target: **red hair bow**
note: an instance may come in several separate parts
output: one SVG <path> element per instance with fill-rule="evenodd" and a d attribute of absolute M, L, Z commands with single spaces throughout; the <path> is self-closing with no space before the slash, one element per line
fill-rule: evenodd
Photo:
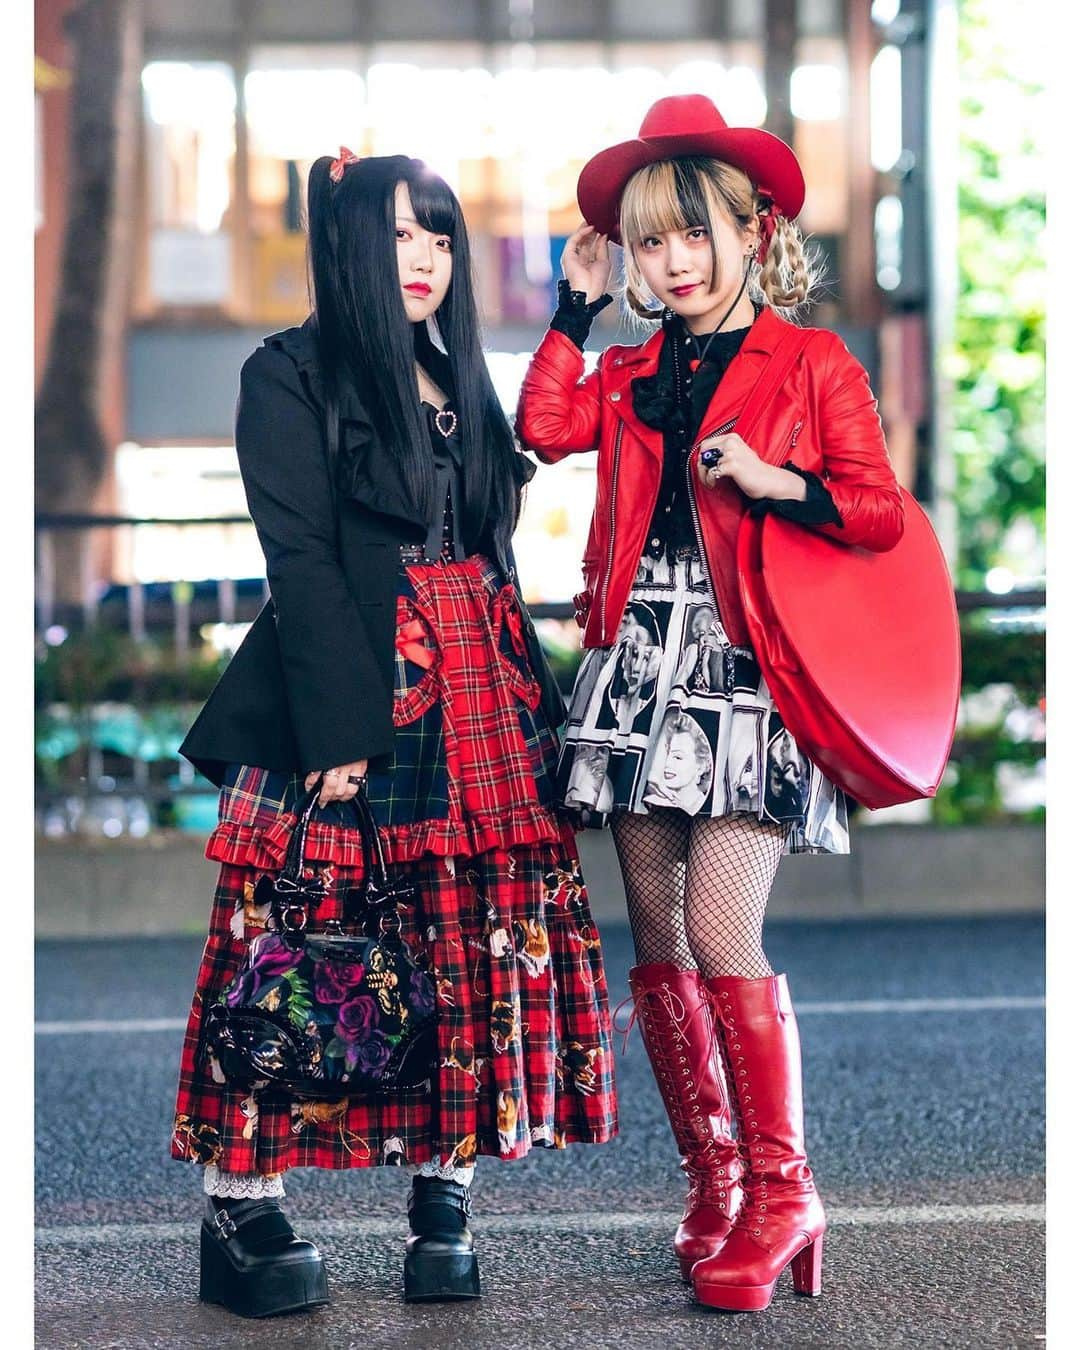
<path fill-rule="evenodd" d="M 329 176 L 334 183 L 339 183 L 343 177 L 346 166 L 350 164 L 359 162 L 360 158 L 346 147 L 341 145 L 339 157 L 330 165 Z"/>
<path fill-rule="evenodd" d="M 759 213 L 760 228 L 759 243 L 755 259 L 760 266 L 764 264 L 776 227 L 779 210 L 775 201 L 770 200 L 767 209 Z"/>

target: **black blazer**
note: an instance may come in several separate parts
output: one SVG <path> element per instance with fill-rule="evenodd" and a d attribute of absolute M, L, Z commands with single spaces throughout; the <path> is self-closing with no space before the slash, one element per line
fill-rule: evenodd
<path fill-rule="evenodd" d="M 266 559 L 270 596 L 181 745 L 180 752 L 218 786 L 230 762 L 295 773 L 389 755 L 393 748 L 394 639 L 400 543 L 425 541 L 426 523 L 412 505 L 396 459 L 380 451 L 359 394 L 350 390 L 340 398 L 341 453 L 350 470 L 344 490 L 332 491 L 327 462 L 323 397 L 312 320 L 267 338 L 242 366 L 236 426 L 236 448 L 249 508 Z M 542 712 L 555 729 L 565 721 L 564 702 L 526 611 L 523 624 L 532 667 L 542 687 Z M 495 559 L 504 575 L 518 587 L 513 558 Z M 521 480 L 530 478 L 536 467 L 519 455 Z"/>

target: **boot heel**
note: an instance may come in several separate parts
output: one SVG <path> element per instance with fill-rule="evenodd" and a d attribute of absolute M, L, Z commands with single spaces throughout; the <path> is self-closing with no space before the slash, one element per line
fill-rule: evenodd
<path fill-rule="evenodd" d="M 327 1283 L 321 1256 L 316 1254 L 307 1259 L 297 1259 L 259 1269 L 242 1270 L 234 1267 L 218 1239 L 205 1225 L 201 1228 L 200 1251 L 200 1297 L 202 1301 L 222 1304 L 232 1313 L 243 1317 L 260 1318 L 321 1306 L 329 1302 Z"/>
<path fill-rule="evenodd" d="M 822 1258 L 823 1252 L 823 1235 L 816 1238 L 793 1258 L 791 1266 L 795 1294 L 813 1297 L 819 1296 L 821 1292 Z"/>
<path fill-rule="evenodd" d="M 208 1233 L 205 1228 L 200 1228 L 200 1278 L 199 1297 L 201 1301 L 219 1304 L 225 1303 L 226 1259 L 218 1241 Z"/>
<path fill-rule="evenodd" d="M 406 1254 L 403 1277 L 404 1299 L 409 1302 L 426 1301 L 448 1301 L 481 1298 L 478 1262 L 474 1252 L 456 1254 L 417 1251 Z"/>

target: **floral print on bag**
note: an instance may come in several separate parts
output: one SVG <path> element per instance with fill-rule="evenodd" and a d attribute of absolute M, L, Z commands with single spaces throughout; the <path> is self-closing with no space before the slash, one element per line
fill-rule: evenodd
<path fill-rule="evenodd" d="M 397 1049 L 434 1023 L 435 1001 L 433 981 L 424 969 L 412 966 L 401 949 L 375 939 L 360 937 L 344 946 L 320 945 L 316 934 L 307 942 L 292 941 L 277 931 L 266 931 L 253 938 L 245 964 L 209 1010 L 206 1021 L 206 1053 L 214 1076 L 259 1087 L 274 1084 L 298 1090 L 306 1080 L 316 1080 L 324 1090 L 356 1081 L 374 1088 L 390 1068 Z"/>

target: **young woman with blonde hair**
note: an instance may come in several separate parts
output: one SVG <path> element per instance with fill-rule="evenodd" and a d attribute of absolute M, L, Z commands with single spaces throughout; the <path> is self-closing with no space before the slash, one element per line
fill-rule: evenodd
<path fill-rule="evenodd" d="M 585 164 L 577 195 L 586 221 L 566 244 L 558 311 L 529 368 L 520 398 L 518 429 L 522 444 L 550 464 L 573 452 L 599 450 L 597 494 L 577 608 L 585 648 L 558 773 L 563 792 L 579 755 L 611 748 L 595 802 L 582 802 L 580 775 L 569 804 L 611 826 L 624 880 L 637 958 L 630 982 L 637 1016 L 689 1182 L 686 1211 L 673 1243 L 680 1267 L 702 1304 L 727 1309 L 764 1309 L 789 1263 L 798 1293 L 818 1294 L 825 1220 L 804 1147 L 799 1037 L 785 976 L 773 973 L 761 944 L 768 895 L 782 853 L 848 852 L 846 799 L 800 751 L 783 725 L 751 643 L 739 591 L 734 544 L 744 512 L 775 512 L 843 543 L 886 551 L 903 534 L 903 505 L 865 371 L 833 333 L 817 329 L 764 403 L 749 445 L 732 428 L 779 356 L 793 315 L 809 300 L 815 277 L 795 222 L 805 194 L 802 174 L 791 148 L 764 130 L 728 127 L 708 98 L 692 95 L 662 99 L 649 110 L 637 139 L 607 149 Z M 617 678 L 622 615 L 647 607 L 660 626 L 662 652 L 654 696 L 628 727 L 615 725 L 608 699 L 589 695 Z M 610 303 L 608 240 L 623 244 L 626 306 L 657 330 L 640 346 L 610 346 L 587 378 L 581 352 L 594 314 Z M 669 764 L 672 725 L 712 770 L 674 801 L 656 788 L 679 773 Z M 704 639 L 698 618 L 705 604 L 714 609 L 708 679 L 677 680 Z"/>

